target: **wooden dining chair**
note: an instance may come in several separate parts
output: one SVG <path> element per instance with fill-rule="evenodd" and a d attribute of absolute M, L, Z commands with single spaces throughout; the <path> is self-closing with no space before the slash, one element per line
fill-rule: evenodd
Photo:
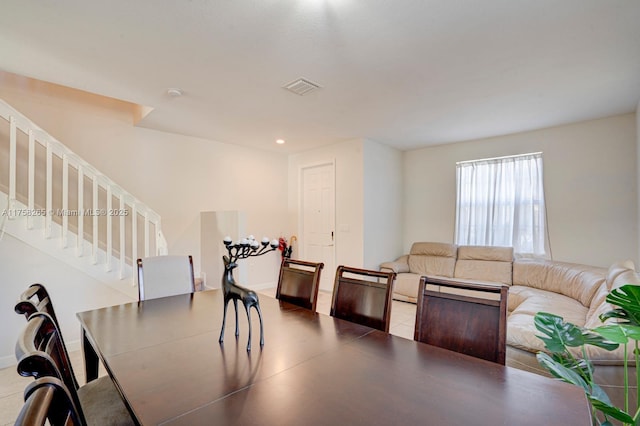
<path fill-rule="evenodd" d="M 414 340 L 505 365 L 506 352 L 506 323 L 508 286 L 500 284 L 476 283 L 450 279 L 423 276 L 420 281 L 417 304 Z"/>
<path fill-rule="evenodd" d="M 317 302 L 321 272 L 324 266 L 324 263 L 315 263 L 306 261 L 283 258 L 281 265 L 276 293 L 276 298 L 280 300 L 294 304 L 301 307 L 315 311 Z"/>
<path fill-rule="evenodd" d="M 59 323 L 56 316 L 51 299 L 47 290 L 43 284 L 35 283 L 29 286 L 19 297 L 18 301 L 15 305 L 14 309 L 16 313 L 24 315 L 27 320 L 30 315 L 36 312 L 43 312 L 48 314 L 59 328 Z"/>
<path fill-rule="evenodd" d="M 388 332 L 389 328 L 392 300 L 391 298 L 395 273 L 361 269 L 344 266 L 339 266 L 336 271 L 330 312 L 331 316 L 350 321 Z"/>
<path fill-rule="evenodd" d="M 20 296 L 18 301 L 15 305 L 14 309 L 16 313 L 23 315 L 28 320 L 30 316 L 38 312 L 47 314 L 52 320 L 58 329 L 59 331 L 61 328 L 56 315 L 52 300 L 47 290 L 44 285 L 38 283 L 34 283 L 27 288 Z M 66 354 L 67 350 L 64 341 L 61 336 L 61 343 Z"/>
<path fill-rule="evenodd" d="M 68 389 L 60 380 L 53 377 L 43 377 L 27 385 L 24 392 L 24 404 L 14 424 L 16 426 L 43 426 L 46 424 L 52 426 L 81 426 L 86 425 L 86 422 L 77 408 Z"/>
<path fill-rule="evenodd" d="M 163 255 L 143 258 L 137 260 L 138 294 L 139 292 L 139 301 L 195 292 L 195 285 L 192 256 Z"/>
<path fill-rule="evenodd" d="M 58 379 L 66 386 L 77 409 L 81 419 L 86 420 L 86 424 L 105 425 L 128 425 L 134 423 L 118 391 L 109 376 L 103 376 L 90 382 L 83 386 L 79 386 L 58 328 L 49 315 L 41 312 L 36 312 L 30 316 L 16 343 L 15 354 L 18 361 L 17 369 L 19 374 L 26 377 L 30 376 L 38 379 L 44 377 L 53 377 Z"/>

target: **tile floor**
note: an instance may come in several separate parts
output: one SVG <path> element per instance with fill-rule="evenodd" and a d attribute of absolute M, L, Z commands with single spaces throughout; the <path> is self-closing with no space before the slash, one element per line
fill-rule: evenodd
<path fill-rule="evenodd" d="M 0 369 L 0 426 L 13 425 L 16 417 L 23 404 L 23 389 L 34 379 L 18 376 L 15 367 Z M 416 305 L 398 301 L 393 301 L 390 329 L 390 333 L 410 339 L 413 338 Z M 73 368 L 79 383 L 85 383 L 83 360 L 81 350 L 69 352 Z M 329 315 L 331 299 L 331 292 L 320 291 L 318 297 L 317 312 Z M 262 291 L 260 293 L 270 297 L 275 297 L 275 288 Z M 101 375 L 106 373 L 101 369 Z"/>

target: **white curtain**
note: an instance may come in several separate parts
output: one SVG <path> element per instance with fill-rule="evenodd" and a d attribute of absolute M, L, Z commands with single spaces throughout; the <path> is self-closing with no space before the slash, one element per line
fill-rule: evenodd
<path fill-rule="evenodd" d="M 479 245 L 512 246 L 516 255 L 547 258 L 551 258 L 546 218 L 543 183 L 543 169 L 542 152 L 522 155 L 457 163 L 457 201 L 455 239 L 457 245 Z"/>

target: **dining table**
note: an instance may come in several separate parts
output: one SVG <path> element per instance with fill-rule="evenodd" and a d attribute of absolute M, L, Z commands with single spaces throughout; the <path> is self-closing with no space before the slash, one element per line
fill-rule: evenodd
<path fill-rule="evenodd" d="M 260 303 L 264 326 L 264 346 L 259 346 L 259 322 L 254 310 L 251 316 L 254 332 L 252 350 L 247 351 L 248 319 L 241 304 L 239 314 L 239 336 L 235 337 L 235 321 L 231 305 L 223 342 L 219 342 L 223 313 L 223 293 L 219 290 L 210 290 L 118 305 L 77 313 L 82 331 L 87 380 L 96 379 L 100 362 L 114 382 L 135 422 L 142 425 L 430 425 L 591 425 L 591 410 L 584 393 L 580 388 L 543 376 L 450 351 L 305 309 L 261 294 Z"/>

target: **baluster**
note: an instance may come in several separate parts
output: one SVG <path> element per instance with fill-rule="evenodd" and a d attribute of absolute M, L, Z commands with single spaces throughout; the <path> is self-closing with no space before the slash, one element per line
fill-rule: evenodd
<path fill-rule="evenodd" d="M 28 129 L 28 197 L 27 206 L 30 211 L 34 211 L 35 207 L 35 139 L 34 134 L 32 129 Z M 33 216 L 29 215 L 27 218 L 27 229 L 33 229 Z"/>
<path fill-rule="evenodd" d="M 53 152 L 51 142 L 47 140 L 46 145 L 46 201 L 45 199 L 46 210 L 44 232 L 44 238 L 51 238 L 52 226 L 53 202 Z"/>
<path fill-rule="evenodd" d="M 76 257 L 83 257 L 84 239 L 84 174 L 83 167 L 80 163 L 78 166 L 78 186 L 77 188 L 78 192 L 77 196 L 78 202 L 78 223 L 76 247 Z"/>
<path fill-rule="evenodd" d="M 99 206 L 98 201 L 99 193 L 98 176 L 94 174 L 93 178 L 92 211 L 93 236 L 92 247 L 92 260 L 93 264 L 98 264 L 98 216 L 97 214 Z"/>
<path fill-rule="evenodd" d="M 16 208 L 16 175 L 17 161 L 16 157 L 17 147 L 16 122 L 15 117 L 9 117 L 10 131 L 9 165 L 9 190 L 8 209 L 11 210 Z M 8 214 L 9 219 L 15 218 L 13 214 Z"/>
<path fill-rule="evenodd" d="M 106 187 L 107 200 L 106 209 L 106 242 L 106 271 L 109 272 L 112 270 L 112 252 L 113 248 L 112 246 L 113 242 L 112 235 L 112 215 L 110 214 L 112 211 L 112 188 L 110 184 L 107 184 Z"/>
<path fill-rule="evenodd" d="M 119 279 L 123 279 L 126 262 L 125 251 L 125 214 L 120 214 L 119 219 L 119 248 L 120 254 L 119 258 L 120 262 L 119 271 Z M 125 201 L 124 194 L 121 193 L 119 199 L 119 205 L 120 213 L 122 213 L 126 211 L 126 206 Z"/>
<path fill-rule="evenodd" d="M 68 181 L 68 169 L 69 165 L 68 158 L 67 154 L 63 154 L 62 158 L 63 162 L 62 179 L 62 226 L 61 245 L 62 249 L 67 247 L 68 231 L 68 210 L 69 206 Z"/>

